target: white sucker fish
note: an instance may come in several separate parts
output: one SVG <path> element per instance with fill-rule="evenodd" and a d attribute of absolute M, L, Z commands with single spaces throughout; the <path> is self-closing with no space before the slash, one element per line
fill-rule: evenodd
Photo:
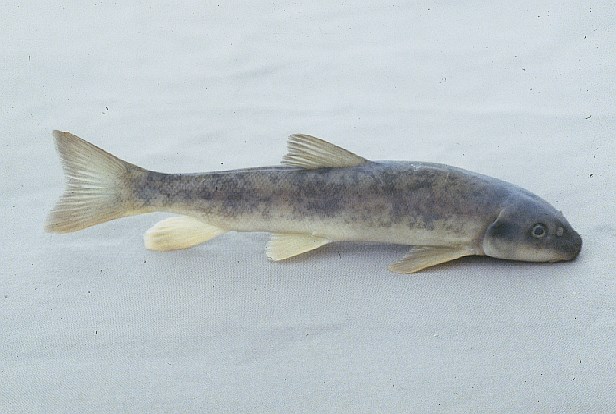
<path fill-rule="evenodd" d="M 144 238 L 146 248 L 161 251 L 190 248 L 229 231 L 273 233 L 266 250 L 268 258 L 275 261 L 287 259 L 315 249 L 334 241 L 362 241 L 399 244 L 412 246 L 407 256 L 388 267 L 393 272 L 411 273 L 465 256 L 475 255 L 531 262 L 554 262 L 574 259 L 581 251 L 582 239 L 558 210 L 529 191 L 500 180 L 458 168 L 436 163 L 392 161 L 371 161 L 311 135 L 290 135 L 287 152 L 282 161 L 283 166 L 254 168 L 194 174 L 168 174 L 146 170 L 122 160 L 68 132 L 53 131 L 57 148 L 61 157 L 67 182 L 66 191 L 50 214 L 46 226 L 46 231 L 62 233 L 76 231 L 117 218 L 152 212 L 169 212 L 181 215 L 162 220 L 147 231 Z"/>

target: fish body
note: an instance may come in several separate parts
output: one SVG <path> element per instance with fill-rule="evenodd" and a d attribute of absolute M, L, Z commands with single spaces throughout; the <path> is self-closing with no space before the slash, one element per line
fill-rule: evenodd
<path fill-rule="evenodd" d="M 582 240 L 561 214 L 541 198 L 515 185 L 490 177 L 443 164 L 399 161 L 369 161 L 334 145 L 308 135 L 292 135 L 289 141 L 289 152 L 282 161 L 287 166 L 254 168 L 195 174 L 168 174 L 146 170 L 125 162 L 69 133 L 54 131 L 57 147 L 62 157 L 69 188 L 48 220 L 47 230 L 60 232 L 74 231 L 102 222 L 129 215 L 160 211 L 175 213 L 182 216 L 163 220 L 146 233 L 145 244 L 151 250 L 169 250 L 191 247 L 228 231 L 269 232 L 273 235 L 266 251 L 272 260 L 282 260 L 314 249 L 333 241 L 366 241 L 414 246 L 408 256 L 389 267 L 394 271 L 406 274 L 466 255 L 487 255 L 507 259 L 534 261 L 570 260 L 578 255 Z"/>
<path fill-rule="evenodd" d="M 419 245 L 435 245 L 469 243 L 480 240 L 485 229 L 484 223 L 487 212 L 495 218 L 498 214 L 500 201 L 516 189 L 506 183 L 459 169 L 437 164 L 386 161 L 367 163 L 353 167 L 306 170 L 292 167 L 257 168 L 190 175 L 149 172 L 135 187 L 135 193 L 141 203 L 140 208 L 156 211 L 166 211 L 198 217 L 216 226 L 237 231 L 310 234 L 334 241 L 364 241 Z"/>

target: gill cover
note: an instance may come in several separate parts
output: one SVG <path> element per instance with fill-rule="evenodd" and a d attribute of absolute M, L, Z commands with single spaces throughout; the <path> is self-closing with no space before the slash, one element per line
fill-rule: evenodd
<path fill-rule="evenodd" d="M 514 235 L 515 229 L 508 219 L 507 209 L 503 209 L 493 223 L 486 230 L 483 241 L 483 248 L 485 255 L 492 257 L 503 259 L 515 259 L 513 256 L 515 250 Z"/>

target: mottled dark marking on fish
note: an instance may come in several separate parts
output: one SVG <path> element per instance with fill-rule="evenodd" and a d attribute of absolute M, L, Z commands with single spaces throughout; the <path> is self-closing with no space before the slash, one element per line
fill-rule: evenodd
<path fill-rule="evenodd" d="M 504 181 L 442 164 L 392 161 L 369 161 L 337 146 L 308 135 L 291 135 L 282 167 L 266 167 L 196 174 L 167 174 L 146 170 L 126 162 L 67 132 L 54 131 L 57 148 L 61 156 L 67 180 L 67 189 L 48 219 L 46 230 L 53 232 L 71 232 L 121 217 L 159 211 L 177 213 L 182 215 L 162 220 L 145 233 L 144 240 L 147 248 L 161 251 L 188 248 L 207 241 L 228 231 L 269 232 L 273 234 L 267 248 L 267 256 L 273 260 L 283 260 L 317 248 L 333 241 L 364 241 L 390 243 L 414 246 L 405 258 L 389 267 L 393 272 L 410 273 L 464 256 L 486 255 L 498 258 L 536 262 L 551 262 L 574 259 L 580 252 L 582 241 L 561 213 L 536 195 Z"/>

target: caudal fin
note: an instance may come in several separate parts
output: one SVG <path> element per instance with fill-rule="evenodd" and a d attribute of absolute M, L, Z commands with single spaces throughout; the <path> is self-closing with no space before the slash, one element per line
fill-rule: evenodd
<path fill-rule="evenodd" d="M 135 214 L 134 208 L 133 183 L 135 177 L 146 170 L 121 160 L 90 143 L 68 132 L 53 131 L 56 147 L 60 155 L 64 170 L 66 182 L 66 190 L 48 217 L 45 228 L 49 232 L 65 233 L 77 231 L 94 225 L 125 216 Z"/>

